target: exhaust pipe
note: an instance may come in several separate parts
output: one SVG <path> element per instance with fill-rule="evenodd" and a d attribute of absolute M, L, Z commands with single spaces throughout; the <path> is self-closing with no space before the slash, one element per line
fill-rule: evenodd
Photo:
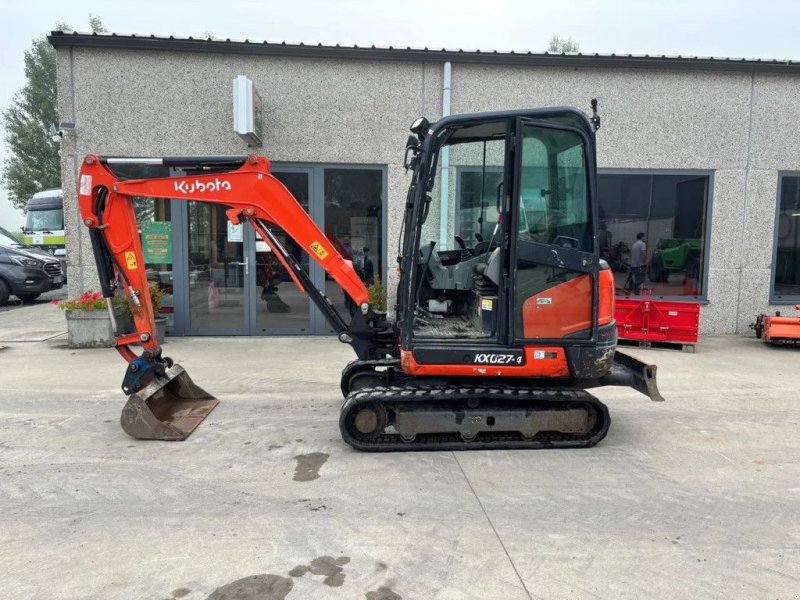
<path fill-rule="evenodd" d="M 121 425 L 123 430 L 132 437 L 139 439 L 170 441 L 184 441 L 214 409 L 220 401 L 194 383 L 185 370 L 176 364 L 166 370 L 164 375 L 156 378 L 142 389 L 130 395 L 121 415 Z"/>

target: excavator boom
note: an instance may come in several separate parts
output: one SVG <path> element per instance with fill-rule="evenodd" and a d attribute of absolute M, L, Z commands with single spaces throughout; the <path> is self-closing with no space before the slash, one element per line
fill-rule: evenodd
<path fill-rule="evenodd" d="M 244 157 L 146 158 L 102 157 L 90 154 L 85 157 L 79 175 L 79 204 L 83 222 L 89 229 L 103 295 L 107 301 L 111 318 L 115 322 L 111 299 L 116 294 L 123 294 L 130 304 L 136 333 L 116 336 L 116 348 L 129 364 L 122 385 L 123 391 L 130 396 L 122 418 L 123 428 L 134 437 L 149 439 L 185 439 L 219 402 L 193 383 L 184 370 L 162 354 L 155 332 L 155 323 L 133 198 L 144 197 L 212 202 L 227 205 L 226 215 L 233 224 L 248 222 L 282 264 L 300 290 L 307 292 L 330 322 L 342 341 L 351 343 L 362 359 L 374 358 L 373 324 L 384 316 L 371 310 L 367 291 L 350 261 L 344 259 L 282 183 L 270 174 L 270 163 L 266 158 L 254 155 Z M 271 226 L 279 226 L 309 254 L 342 288 L 359 308 L 350 326 L 322 293 L 314 286 L 307 274 L 271 231 Z M 128 164 L 159 165 L 184 169 L 198 174 L 162 178 L 122 180 L 114 173 L 113 166 Z M 392 343 L 384 334 L 384 345 Z M 140 346 L 143 350 L 137 354 L 134 346 Z"/>

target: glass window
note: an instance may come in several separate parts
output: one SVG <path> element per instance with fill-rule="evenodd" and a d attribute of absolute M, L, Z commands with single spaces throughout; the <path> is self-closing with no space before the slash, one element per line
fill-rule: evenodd
<path fill-rule="evenodd" d="M 383 271 L 382 233 L 383 211 L 383 171 L 376 169 L 342 168 L 324 168 L 324 212 L 325 234 L 344 258 L 351 260 L 359 277 L 367 288 L 379 282 Z M 346 317 L 355 309 L 351 299 L 327 273 L 324 292 L 340 314 Z"/>
<path fill-rule="evenodd" d="M 189 309 L 188 322 L 190 332 L 215 331 L 222 333 L 240 332 L 244 329 L 245 283 L 247 267 L 244 246 L 244 225 L 232 226 L 225 215 L 226 206 L 197 201 L 187 201 L 188 253 Z"/>
<path fill-rule="evenodd" d="M 174 331 L 173 274 L 172 244 L 173 238 L 170 205 L 170 201 L 164 199 L 142 198 L 134 198 L 134 208 L 138 224 L 147 277 L 150 283 L 157 283 L 162 293 L 160 310 L 156 317 L 166 318 L 166 329 L 168 333 Z"/>
<path fill-rule="evenodd" d="M 635 296 L 645 292 L 657 297 L 673 296 L 702 297 L 705 293 L 704 271 L 703 266 L 706 249 L 705 234 L 707 221 L 709 177 L 704 175 L 608 174 L 598 174 L 599 219 L 598 236 L 600 255 L 610 264 L 615 276 L 617 294 L 623 296 Z"/>
<path fill-rule="evenodd" d="M 139 197 L 134 197 L 134 210 L 138 224 L 147 278 L 150 284 L 156 283 L 161 291 L 160 308 L 155 318 L 166 318 L 166 332 L 171 333 L 175 329 L 174 316 L 173 287 L 173 261 L 172 257 L 173 239 L 170 204 L 170 200 Z M 120 180 L 153 178 L 169 176 L 169 168 L 158 165 L 132 164 L 120 164 L 109 167 Z"/>
<path fill-rule="evenodd" d="M 773 300 L 779 301 L 797 302 L 800 297 L 800 176 L 794 175 L 781 176 L 780 183 L 778 209 L 776 228 L 776 248 L 773 269 Z"/>
<path fill-rule="evenodd" d="M 308 332 L 310 328 L 310 297 L 298 289 L 281 262 L 272 252 L 266 243 L 257 238 L 255 246 L 256 254 L 256 282 L 258 298 L 256 305 L 256 324 L 261 332 L 283 329 Z M 286 187 L 307 212 L 309 208 L 310 192 L 310 171 L 291 171 L 281 172 L 273 170 L 272 175 Z M 278 226 L 270 226 L 269 229 L 286 251 L 296 259 L 305 271 L 309 273 L 309 255 L 302 251 L 299 245 Z"/>
<path fill-rule="evenodd" d="M 415 293 L 416 312 L 413 335 L 420 338 L 487 339 L 496 335 L 502 260 L 500 256 L 501 230 L 497 226 L 503 191 L 503 178 L 506 150 L 506 122 L 489 122 L 476 125 L 456 126 L 439 132 L 439 144 L 427 185 L 428 204 L 424 207 Z"/>
<path fill-rule="evenodd" d="M 26 230 L 34 232 L 43 231 L 63 230 L 63 209 L 34 210 L 28 211 L 26 218 Z"/>
<path fill-rule="evenodd" d="M 590 252 L 592 248 L 592 237 L 590 211 L 588 204 L 583 138 L 573 132 L 529 126 L 523 128 L 522 159 L 520 178 L 520 207 L 518 225 L 519 240 L 564 246 Z"/>
<path fill-rule="evenodd" d="M 498 216 L 505 159 L 505 122 L 483 124 L 450 130 L 438 153 L 429 193 L 431 201 L 422 229 L 421 246 L 426 247 L 432 242 L 436 242 L 436 251 L 473 249 L 482 241 L 488 243 L 492 236 Z"/>

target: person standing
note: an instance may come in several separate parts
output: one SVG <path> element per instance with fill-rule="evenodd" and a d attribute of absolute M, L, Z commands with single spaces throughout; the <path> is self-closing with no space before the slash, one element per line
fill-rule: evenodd
<path fill-rule="evenodd" d="M 646 237 L 644 232 L 638 232 L 636 241 L 631 248 L 631 269 L 634 277 L 633 284 L 633 293 L 640 296 L 642 286 L 645 280 L 647 268 L 647 258 Z"/>

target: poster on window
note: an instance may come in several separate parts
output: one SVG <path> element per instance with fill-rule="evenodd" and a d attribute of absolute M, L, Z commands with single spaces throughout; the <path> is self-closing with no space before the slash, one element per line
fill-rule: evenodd
<path fill-rule="evenodd" d="M 153 222 L 144 222 L 140 224 L 144 261 L 148 264 L 172 264 L 172 250 L 171 221 L 155 221 Z"/>
<path fill-rule="evenodd" d="M 227 242 L 243 242 L 243 224 L 241 223 L 235 225 L 229 221 L 227 221 Z"/>

